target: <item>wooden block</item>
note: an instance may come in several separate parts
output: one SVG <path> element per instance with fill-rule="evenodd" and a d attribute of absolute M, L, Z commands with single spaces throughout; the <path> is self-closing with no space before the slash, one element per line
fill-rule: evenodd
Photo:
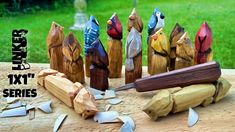
<path fill-rule="evenodd" d="M 112 78 L 119 78 L 121 77 L 122 65 L 122 44 L 121 40 L 114 39 L 110 38 L 108 38 L 108 50 L 107 50 L 108 52 L 109 64 L 108 68 L 110 73 L 109 72 L 109 77 Z"/>
<path fill-rule="evenodd" d="M 86 119 L 95 115 L 95 114 L 98 110 L 96 106 L 95 100 L 93 96 L 94 95 L 92 95 L 84 88 L 82 88 L 78 93 L 74 100 L 73 99 L 74 104 L 74 108 L 77 113 L 82 115 L 83 118 Z"/>
<path fill-rule="evenodd" d="M 71 82 L 76 82 L 85 83 L 84 72 L 83 64 L 83 60 L 81 56 L 80 55 L 81 51 L 82 51 L 81 47 L 79 43 L 73 34 L 73 33 L 70 32 L 68 36 L 65 39 L 63 43 L 63 56 L 64 54 L 63 69 L 64 73 L 65 73 L 69 80 L 73 81 Z"/>
<path fill-rule="evenodd" d="M 67 106 L 72 107 L 73 107 L 73 100 L 79 91 L 80 89 L 74 85 L 74 83 L 69 80 L 65 78 L 63 78 L 59 76 L 51 75 L 49 75 L 45 77 L 45 88 L 51 93 L 67 105 Z"/>
<path fill-rule="evenodd" d="M 40 71 L 39 72 L 37 75 L 37 82 L 40 86 L 44 87 L 44 82 L 45 76 L 50 75 L 55 75 L 59 72 L 58 71 L 51 69 L 44 69 Z"/>
<path fill-rule="evenodd" d="M 125 70 L 125 82 L 126 84 L 129 83 L 135 82 L 136 79 L 142 78 L 142 50 L 137 56 L 133 58 L 134 66 L 134 70 L 128 71 L 129 70 Z"/>
<path fill-rule="evenodd" d="M 90 83 L 90 87 L 103 91 L 106 91 L 104 90 L 108 89 L 109 85 L 108 80 L 108 69 L 104 69 L 96 67 L 93 66 L 95 65 L 91 65 L 90 70 L 90 76 L 91 74 Z"/>
<path fill-rule="evenodd" d="M 62 43 L 64 38 L 63 27 L 62 27 L 54 22 L 52 22 L 50 30 L 47 37 L 48 56 L 50 61 L 50 68 L 53 69 L 60 71 L 58 72 L 63 72 L 63 60 L 62 47 Z"/>
<path fill-rule="evenodd" d="M 143 107 L 143 111 L 150 116 L 151 119 L 155 120 L 159 117 L 167 116 L 171 111 L 173 107 L 173 101 L 172 96 L 168 90 L 161 90 Z"/>
<path fill-rule="evenodd" d="M 89 55 L 85 55 L 85 71 L 86 77 L 90 77 L 90 68 L 92 57 L 92 56 L 88 54 Z"/>
<path fill-rule="evenodd" d="M 215 94 L 215 86 L 212 84 L 199 84 L 195 85 L 192 85 L 185 87 L 181 90 L 177 92 L 172 95 L 173 96 L 174 106 L 172 112 L 174 113 L 182 111 L 188 110 L 189 107 L 193 108 L 201 104 L 207 99 L 211 97 Z"/>
<path fill-rule="evenodd" d="M 215 102 L 215 103 L 219 101 L 223 98 L 225 97 L 232 85 L 225 79 L 221 77 L 222 78 L 219 78 L 215 85 L 216 87 L 216 91 L 215 93 L 213 102 Z"/>

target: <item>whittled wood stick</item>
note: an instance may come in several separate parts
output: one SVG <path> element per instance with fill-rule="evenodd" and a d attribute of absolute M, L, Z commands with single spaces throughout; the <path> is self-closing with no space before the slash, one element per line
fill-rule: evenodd
<path fill-rule="evenodd" d="M 47 42 L 48 51 L 48 55 L 50 62 L 50 68 L 53 69 L 60 71 L 58 72 L 63 72 L 63 62 L 62 45 L 64 37 L 63 28 L 58 24 L 54 22 L 52 22 L 50 30 L 48 34 L 46 42 Z"/>
<path fill-rule="evenodd" d="M 83 83 L 85 82 L 84 75 L 83 60 L 81 56 L 80 55 L 82 51 L 81 47 L 79 43 L 75 37 L 74 37 L 73 33 L 70 32 L 68 36 L 65 39 L 63 43 L 63 49 L 62 49 L 64 56 L 63 70 L 66 75 L 67 75 L 68 79 L 69 79 L 73 82 L 78 82 Z"/>
<path fill-rule="evenodd" d="M 195 63 L 198 64 L 204 63 L 210 61 L 212 61 L 213 57 L 212 48 L 211 50 L 212 42 L 212 32 L 209 26 L 206 22 L 203 22 L 203 23 L 197 33 L 195 39 L 195 44 L 196 52 Z"/>
<path fill-rule="evenodd" d="M 195 52 L 191 41 L 189 37 L 187 32 L 185 32 L 181 37 L 176 43 L 177 43 L 176 50 L 176 56 L 175 65 L 175 69 L 178 69 L 188 67 L 194 65 L 194 54 Z"/>
<path fill-rule="evenodd" d="M 108 50 L 107 50 L 109 58 L 109 64 L 108 68 L 110 73 L 109 72 L 109 77 L 112 78 L 119 78 L 121 77 L 122 65 L 122 40 L 121 42 L 122 36 L 122 27 L 121 23 L 118 18 L 118 17 L 115 12 L 107 22 L 107 34 L 109 35 L 107 44 L 108 46 Z"/>
<path fill-rule="evenodd" d="M 133 82 L 137 79 L 142 77 L 142 38 L 141 33 L 143 28 L 143 24 L 141 19 L 137 14 L 135 8 L 132 11 L 131 15 L 129 16 L 127 29 L 129 33 L 128 34 L 126 44 L 126 55 L 125 74 L 125 83 L 129 83 Z"/>
<path fill-rule="evenodd" d="M 85 45 L 84 43 L 85 53 L 85 73 L 87 77 L 90 77 L 90 67 L 92 59 L 92 56 L 88 53 L 88 49 L 90 48 L 92 44 L 99 36 L 99 25 L 98 21 L 93 17 L 95 16 L 90 16 L 90 18 L 88 22 L 86 24 L 84 32 L 84 37 Z"/>
<path fill-rule="evenodd" d="M 170 35 L 170 39 L 169 40 L 171 49 L 170 50 L 170 65 L 169 70 L 172 71 L 170 70 L 175 70 L 175 66 L 176 52 L 176 47 L 177 43 L 176 43 L 181 37 L 184 33 L 184 28 L 182 27 L 177 23 L 176 24 L 172 31 Z"/>
<path fill-rule="evenodd" d="M 148 65 L 148 73 L 150 73 L 152 58 L 153 52 L 154 52 L 151 46 L 152 38 L 151 36 L 156 33 L 159 29 L 164 27 L 165 24 L 164 21 L 165 16 L 164 15 L 158 8 L 155 8 L 153 13 L 152 14 L 148 23 L 148 36 L 147 41 L 148 47 L 147 51 Z"/>
<path fill-rule="evenodd" d="M 160 117 L 167 116 L 170 112 L 174 113 L 184 111 L 190 109 L 188 108 L 199 106 L 199 105 L 206 106 L 212 103 L 213 101 L 216 102 L 224 98 L 231 86 L 231 85 L 227 80 L 220 78 L 215 85 L 211 84 L 200 84 L 187 86 L 182 88 L 175 91 L 170 91 L 170 89 L 162 90 L 157 93 L 144 107 L 143 110 L 146 114 L 148 114 L 151 119 L 155 120 Z"/>
<path fill-rule="evenodd" d="M 152 56 L 151 63 L 149 71 L 149 74 L 152 75 L 167 72 L 168 70 L 169 63 L 170 45 L 162 28 L 161 27 L 156 33 L 151 36 L 152 42 L 151 41 L 151 46 L 154 52 Z"/>

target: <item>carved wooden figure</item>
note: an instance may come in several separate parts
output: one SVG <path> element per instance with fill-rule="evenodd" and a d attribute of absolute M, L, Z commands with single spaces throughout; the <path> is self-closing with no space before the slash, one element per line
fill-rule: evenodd
<path fill-rule="evenodd" d="M 164 27 L 165 24 L 164 21 L 165 16 L 164 15 L 158 8 L 155 8 L 153 13 L 152 14 L 150 19 L 148 23 L 148 36 L 147 40 L 148 48 L 147 52 L 148 64 L 148 73 L 150 73 L 151 61 L 153 53 L 153 50 L 151 46 L 151 42 L 152 40 L 151 35 L 155 34 L 159 29 Z"/>
<path fill-rule="evenodd" d="M 170 35 L 170 39 L 169 40 L 171 49 L 170 52 L 170 65 L 169 70 L 172 71 L 170 70 L 175 70 L 175 66 L 176 52 L 176 45 L 177 45 L 176 43 L 184 33 L 184 28 L 182 27 L 177 23 L 176 24 L 172 31 Z"/>
<path fill-rule="evenodd" d="M 64 39 L 62 51 L 64 56 L 63 70 L 67 77 L 73 82 L 78 82 L 83 83 L 85 82 L 84 75 L 83 60 L 81 56 L 80 55 L 82 51 L 81 47 L 79 43 L 75 37 L 74 37 L 73 33 L 70 32 L 68 36 Z"/>
<path fill-rule="evenodd" d="M 92 44 L 99 36 L 99 24 L 97 20 L 96 20 L 94 16 L 91 16 L 85 27 L 84 33 L 84 37 L 85 45 L 84 43 L 85 53 L 85 73 L 87 77 L 90 77 L 90 67 L 92 58 L 90 54 L 88 53 L 88 49 Z"/>
<path fill-rule="evenodd" d="M 212 49 L 211 51 L 212 41 L 212 32 L 209 26 L 206 22 L 203 22 L 203 23 L 197 33 L 195 39 L 195 43 L 196 53 L 195 62 L 198 64 L 207 62 L 212 60 L 213 56 Z"/>
<path fill-rule="evenodd" d="M 185 32 L 176 43 L 177 44 L 176 47 L 176 54 L 175 65 L 175 69 L 178 69 L 188 67 L 194 65 L 194 55 L 195 57 L 194 52 L 195 54 L 194 48 L 190 39 L 187 32 Z"/>
<path fill-rule="evenodd" d="M 108 43 L 107 41 L 108 47 L 109 68 L 109 77 L 112 78 L 117 78 L 121 77 L 122 65 L 122 40 L 121 42 L 122 36 L 122 27 L 121 23 L 118 18 L 118 17 L 115 12 L 107 22 L 107 33 L 109 37 L 108 38 Z"/>
<path fill-rule="evenodd" d="M 151 36 L 151 46 L 153 50 L 153 54 L 152 56 L 151 63 L 149 71 L 150 74 L 152 75 L 160 73 L 167 72 L 167 68 L 168 68 L 169 61 L 170 45 L 162 28 L 156 32 L 156 33 Z"/>
<path fill-rule="evenodd" d="M 131 15 L 129 16 L 128 25 L 127 24 L 128 29 L 127 29 L 129 33 L 128 34 L 126 44 L 126 57 L 125 74 L 125 83 L 129 83 L 133 82 L 137 79 L 142 77 L 142 38 L 141 33 L 143 28 L 143 24 L 141 19 L 137 14 L 135 8 L 132 11 Z"/>
<path fill-rule="evenodd" d="M 62 45 L 64 37 L 63 28 L 58 24 L 54 22 L 52 22 L 50 30 L 48 34 L 46 42 L 47 42 L 48 51 L 48 55 L 50 62 L 50 68 L 56 70 L 60 71 L 58 72 L 63 72 L 63 62 Z"/>
<path fill-rule="evenodd" d="M 88 53 L 91 54 L 92 58 L 90 69 L 90 86 L 99 90 L 105 91 L 109 87 L 108 80 L 109 71 L 107 67 L 108 67 L 109 63 L 108 58 L 108 56 L 102 44 L 98 38 L 97 38 L 88 49 Z"/>

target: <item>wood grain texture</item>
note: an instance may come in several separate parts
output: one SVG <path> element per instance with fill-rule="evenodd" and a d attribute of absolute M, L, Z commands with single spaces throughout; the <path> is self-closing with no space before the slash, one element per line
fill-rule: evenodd
<path fill-rule="evenodd" d="M 189 128 L 187 125 L 187 120 L 188 112 L 182 112 L 170 115 L 157 121 L 150 120 L 150 119 L 142 110 L 143 106 L 159 91 L 155 91 L 143 93 L 139 93 L 134 90 L 120 91 L 117 96 L 124 101 L 118 105 L 113 105 L 110 110 L 114 110 L 122 114 L 123 112 L 128 113 L 130 117 L 132 117 L 136 125 L 135 132 L 155 132 L 156 130 L 165 131 L 230 131 L 234 131 L 235 128 L 233 120 L 235 120 L 235 70 L 229 69 L 222 69 L 222 76 L 230 82 L 232 86 L 227 96 L 217 103 L 206 107 L 199 107 L 195 108 L 200 117 L 199 122 L 193 127 Z M 90 119 L 85 120 L 72 109 L 68 107 L 58 99 L 46 90 L 44 89 L 36 83 L 36 78 L 29 80 L 27 88 L 33 88 L 37 89 L 38 94 L 36 98 L 25 98 L 25 101 L 29 104 L 37 105 L 39 103 L 50 100 L 52 101 L 53 113 L 49 114 L 46 114 L 40 111 L 36 110 L 35 119 L 29 120 L 29 116 L 6 118 L 0 118 L 0 125 L 1 123 L 0 131 L 53 131 L 53 128 L 55 121 L 59 115 L 64 114 L 68 114 L 67 118 L 58 131 L 64 132 L 91 131 L 119 131 L 122 124 L 121 123 L 107 124 L 99 124 Z M 0 80 L 1 84 L 0 91 L 2 90 L 8 88 L 12 88 L 8 84 L 7 75 L 12 72 L 11 67 L 11 63 L 0 63 L 0 67 L 1 73 Z M 42 69 L 49 68 L 49 64 L 37 64 L 31 63 L 31 68 L 26 71 L 16 71 L 16 73 L 21 73 L 21 74 L 29 72 L 36 73 Z M 110 79 L 110 87 L 115 88 L 121 86 L 125 83 L 124 75 L 125 71 L 123 66 L 122 78 Z M 97 101 L 98 107 L 102 111 L 105 107 L 106 103 L 103 99 L 99 101 Z M 148 76 L 147 69 L 146 65 L 143 68 L 143 76 Z M 4 103 L 2 95 L 1 91 L 0 94 L 0 103 Z M 88 87 L 89 83 L 89 79 L 86 79 L 85 87 Z M 23 88 L 22 86 L 19 87 Z"/>
<path fill-rule="evenodd" d="M 90 67 L 92 58 L 91 55 L 87 54 L 86 56 L 85 54 L 85 73 L 86 77 L 90 77 Z"/>
<path fill-rule="evenodd" d="M 51 27 L 48 34 L 46 42 L 47 42 L 48 53 L 48 57 L 50 61 L 50 68 L 53 69 L 54 69 L 60 72 L 63 72 L 63 62 L 62 45 L 64 37 L 63 28 L 58 24 L 54 22 L 52 22 Z"/>
<path fill-rule="evenodd" d="M 108 51 L 109 64 L 108 68 L 110 73 L 109 74 L 109 78 L 119 78 L 121 77 L 122 65 L 122 42 L 121 40 L 113 39 L 109 37 L 108 40 L 107 45 L 108 43 L 108 48 L 107 53 Z"/>
<path fill-rule="evenodd" d="M 137 92 L 141 92 L 159 89 L 172 87 L 179 86 L 186 86 L 192 84 L 202 83 L 206 83 L 215 81 L 220 77 L 221 73 L 220 65 L 216 62 L 210 62 L 206 63 L 189 67 L 181 69 L 176 70 L 169 72 L 155 75 L 136 80 L 135 84 Z M 163 83 L 163 82 L 167 82 L 168 83 Z"/>

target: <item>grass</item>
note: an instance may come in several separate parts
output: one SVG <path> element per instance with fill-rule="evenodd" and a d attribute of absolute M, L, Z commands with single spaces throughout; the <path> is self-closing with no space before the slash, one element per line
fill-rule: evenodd
<path fill-rule="evenodd" d="M 220 0 L 204 0 L 203 2 L 199 0 L 182 0 L 179 2 L 175 0 L 139 0 L 137 7 L 136 7 L 139 14 L 142 18 L 144 24 L 143 37 L 143 64 L 146 65 L 147 56 L 147 23 L 155 7 L 157 7 L 166 15 L 165 22 L 166 25 L 164 29 L 169 38 L 169 35 L 176 22 L 180 23 L 185 29 L 189 33 L 190 37 L 193 42 L 197 31 L 203 21 L 207 21 L 213 32 L 213 44 L 214 60 L 218 61 L 223 68 L 235 68 L 235 44 L 233 44 L 235 41 L 235 32 L 234 28 L 235 22 L 234 15 L 235 17 L 235 0 L 228 0 L 224 1 Z M 44 11 L 26 15 L 13 17 L 5 17 L 0 19 L 0 41 L 1 47 L 0 61 L 11 61 L 11 31 L 14 29 L 24 28 L 29 30 L 27 37 L 29 45 L 28 49 L 29 53 L 29 62 L 44 63 L 48 63 L 46 44 L 46 37 L 50 27 L 51 22 L 55 21 L 65 27 L 64 31 L 66 35 L 70 32 L 69 27 L 73 24 L 74 20 L 73 19 L 75 11 L 72 5 L 51 11 Z M 89 0 L 87 12 L 88 15 L 94 15 L 98 20 L 100 24 L 100 38 L 102 42 L 106 47 L 107 36 L 106 31 L 106 22 L 114 11 L 117 13 L 122 23 L 124 31 L 123 45 L 125 45 L 126 37 L 127 33 L 126 28 L 127 19 L 132 9 L 132 0 L 113 1 L 107 0 L 97 1 L 93 0 Z M 83 47 L 83 31 L 73 31 Z M 125 56 L 124 51 L 123 47 L 123 56 Z"/>

